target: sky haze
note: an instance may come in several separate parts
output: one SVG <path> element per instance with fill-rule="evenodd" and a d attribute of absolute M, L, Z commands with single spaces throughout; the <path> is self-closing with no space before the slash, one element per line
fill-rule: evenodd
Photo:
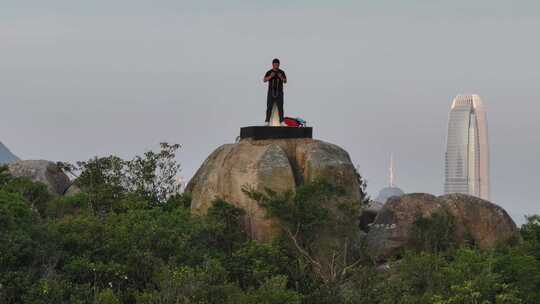
<path fill-rule="evenodd" d="M 396 160 L 396 184 L 407 192 L 443 193 L 444 153 L 448 114 L 453 96 L 460 94 L 478 94 L 486 104 L 491 152 L 491 200 L 502 206 L 520 223 L 524 214 L 540 213 L 537 184 L 540 180 L 540 124 L 539 120 L 540 46 L 540 3 L 532 1 L 408 1 L 404 4 L 396 1 L 227 1 L 217 5 L 214 1 L 79 1 L 55 0 L 43 2 L 3 0 L 0 6 L 0 140 L 21 158 L 71 161 L 84 160 L 96 155 L 116 154 L 127 159 L 165 141 L 183 145 L 178 157 L 183 167 L 182 175 L 189 178 L 211 152 L 221 144 L 234 142 L 241 126 L 263 124 L 266 104 L 266 87 L 261 78 L 275 56 L 280 58 L 288 79 L 285 91 L 285 115 L 302 117 L 313 127 L 316 138 L 338 144 L 347 150 L 368 182 L 368 190 L 373 197 L 386 185 L 391 152 Z"/>

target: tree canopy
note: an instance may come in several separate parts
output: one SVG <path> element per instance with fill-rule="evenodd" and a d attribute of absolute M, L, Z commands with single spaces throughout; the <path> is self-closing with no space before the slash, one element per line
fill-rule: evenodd
<path fill-rule="evenodd" d="M 175 178 L 180 167 L 174 159 L 178 145 L 163 144 L 160 151 L 147 153 L 128 162 L 112 155 L 62 167 L 77 176 L 73 182 L 83 190 L 74 196 L 64 197 L 50 195 L 43 184 L 10 176 L 5 167 L 0 167 L 0 303 L 255 303 L 259 304 L 378 303 L 540 303 L 540 216 L 531 216 L 521 230 L 522 242 L 482 252 L 472 243 L 458 247 L 449 236 L 454 222 L 443 213 L 430 219 L 419 219 L 414 223 L 415 246 L 398 260 L 390 261 L 384 271 L 363 253 L 357 215 L 366 202 L 339 201 L 340 189 L 328 182 L 319 180 L 299 186 L 294 192 L 281 193 L 245 191 L 282 225 L 283 234 L 270 243 L 258 243 L 250 239 L 243 227 L 244 211 L 221 199 L 217 198 L 205 216 L 191 214 L 189 194 L 180 193 Z"/>

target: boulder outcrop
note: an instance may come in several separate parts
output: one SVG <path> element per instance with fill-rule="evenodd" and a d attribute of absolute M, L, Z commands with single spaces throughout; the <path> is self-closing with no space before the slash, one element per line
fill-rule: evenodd
<path fill-rule="evenodd" d="M 259 191 L 270 189 L 277 192 L 292 190 L 302 184 L 319 178 L 323 178 L 344 188 L 346 193 L 344 199 L 360 201 L 360 188 L 358 176 L 347 152 L 338 146 L 318 140 L 308 139 L 290 139 L 258 140 L 244 139 L 237 143 L 224 145 L 215 150 L 205 161 L 187 186 L 186 191 L 192 194 L 192 212 L 204 214 L 216 198 L 221 198 L 246 211 L 245 226 L 254 239 L 261 241 L 267 241 L 277 234 L 278 228 L 275 222 L 265 217 L 265 212 L 258 204 L 243 193 L 242 188 L 247 186 Z"/>
<path fill-rule="evenodd" d="M 52 194 L 63 195 L 70 186 L 71 184 L 69 177 L 53 162 L 44 160 L 22 160 L 9 164 L 8 168 L 11 175 L 18 177 L 26 177 L 35 182 L 40 182 L 44 183 Z"/>
<path fill-rule="evenodd" d="M 469 237 L 480 248 L 485 249 L 493 247 L 500 242 L 506 242 L 518 238 L 518 231 L 516 225 L 504 209 L 490 202 L 472 196 L 460 194 L 454 194 L 437 197 L 429 194 L 408 194 L 401 197 L 390 198 L 377 215 L 369 230 L 366 240 L 369 254 L 377 260 L 384 260 L 396 254 L 410 245 L 412 238 L 411 232 L 414 224 L 418 217 L 430 218 L 435 212 L 445 212 L 452 217 L 454 223 L 453 238 L 458 244 L 464 244 Z"/>

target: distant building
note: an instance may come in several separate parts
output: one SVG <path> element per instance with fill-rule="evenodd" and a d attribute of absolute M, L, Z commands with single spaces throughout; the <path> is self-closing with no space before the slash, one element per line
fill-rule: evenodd
<path fill-rule="evenodd" d="M 374 201 L 382 204 L 386 203 L 386 202 L 390 197 L 397 196 L 399 197 L 405 194 L 401 189 L 395 186 L 395 174 L 393 157 L 391 156 L 390 166 L 389 171 L 389 186 L 382 189 L 380 191 L 378 195 Z"/>
<path fill-rule="evenodd" d="M 359 221 L 359 225 L 361 230 L 365 232 L 368 232 L 377 215 L 383 207 L 390 197 L 400 197 L 405 194 L 401 189 L 395 186 L 395 176 L 394 163 L 393 156 L 391 156 L 389 172 L 389 185 L 381 190 L 378 195 L 375 199 L 370 201 L 368 205 L 362 210 Z"/>
<path fill-rule="evenodd" d="M 460 193 L 473 195 L 488 200 L 490 195 L 489 186 L 489 152 L 487 122 L 486 111 L 482 101 L 478 95 L 459 95 L 453 100 L 449 116 L 445 158 L 445 179 L 444 190 L 445 194 L 454 193 Z"/>
<path fill-rule="evenodd" d="M 378 195 L 374 201 L 379 202 L 383 204 L 391 197 L 398 196 L 396 197 L 400 197 L 405 194 L 400 188 L 396 187 L 386 187 L 382 189 L 381 189 Z"/>

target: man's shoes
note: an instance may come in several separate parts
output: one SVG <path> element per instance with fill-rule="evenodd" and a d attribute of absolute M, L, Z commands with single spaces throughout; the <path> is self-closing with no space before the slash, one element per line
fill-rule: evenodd
<path fill-rule="evenodd" d="M 282 127 L 286 127 L 288 125 L 284 122 L 280 122 L 282 123 L 280 124 Z"/>
<path fill-rule="evenodd" d="M 265 122 L 265 126 L 269 126 L 271 124 L 269 122 Z"/>

